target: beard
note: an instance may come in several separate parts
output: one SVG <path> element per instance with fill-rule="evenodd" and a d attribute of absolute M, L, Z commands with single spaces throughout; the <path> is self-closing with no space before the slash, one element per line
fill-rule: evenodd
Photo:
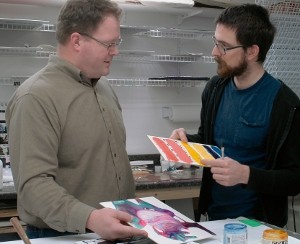
<path fill-rule="evenodd" d="M 248 67 L 248 63 L 246 61 L 245 56 L 243 59 L 238 65 L 234 67 L 230 67 L 226 62 L 221 59 L 217 57 L 215 57 L 215 61 L 216 61 L 218 65 L 217 70 L 218 75 L 221 77 L 227 77 L 240 76 L 246 71 Z"/>

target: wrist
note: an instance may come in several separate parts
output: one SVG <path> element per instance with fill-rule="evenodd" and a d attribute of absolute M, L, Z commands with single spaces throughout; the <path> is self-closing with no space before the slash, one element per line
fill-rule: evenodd
<path fill-rule="evenodd" d="M 246 165 L 243 165 L 242 181 L 243 184 L 248 184 L 250 173 L 250 167 Z"/>
<path fill-rule="evenodd" d="M 93 229 L 95 228 L 92 228 L 96 225 L 95 224 L 96 219 L 95 214 L 94 214 L 96 210 L 93 210 L 90 214 L 87 220 L 86 226 L 86 230 L 87 229 L 91 231 L 95 231 Z"/>

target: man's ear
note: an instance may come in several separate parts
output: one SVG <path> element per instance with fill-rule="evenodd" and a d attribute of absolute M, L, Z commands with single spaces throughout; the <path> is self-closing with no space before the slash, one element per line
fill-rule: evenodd
<path fill-rule="evenodd" d="M 259 54 L 259 52 L 260 50 L 258 45 L 255 44 L 249 47 L 247 47 L 247 49 L 248 59 L 251 60 L 257 61 Z"/>
<path fill-rule="evenodd" d="M 70 42 L 74 49 L 77 50 L 78 50 L 79 47 L 80 49 L 81 41 L 81 35 L 79 33 L 75 32 L 71 34 L 70 38 Z"/>

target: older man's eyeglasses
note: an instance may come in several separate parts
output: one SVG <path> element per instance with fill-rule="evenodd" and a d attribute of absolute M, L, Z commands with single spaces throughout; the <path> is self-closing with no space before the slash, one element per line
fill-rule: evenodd
<path fill-rule="evenodd" d="M 121 38 L 119 39 L 115 42 L 108 43 L 104 42 L 101 41 L 86 33 L 79 33 L 80 35 L 85 36 L 91 39 L 104 46 L 108 49 L 106 50 L 110 50 L 117 47 L 121 44 L 122 40 Z"/>
<path fill-rule="evenodd" d="M 227 51 L 232 50 L 238 48 L 243 48 L 246 46 L 242 45 L 239 45 L 231 47 L 226 47 L 221 43 L 219 43 L 216 39 L 214 35 L 212 38 L 215 46 L 218 48 L 219 52 L 223 55 L 225 55 Z"/>

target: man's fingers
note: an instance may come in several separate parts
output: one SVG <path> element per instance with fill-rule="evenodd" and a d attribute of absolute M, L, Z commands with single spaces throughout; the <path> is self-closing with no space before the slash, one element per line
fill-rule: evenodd
<path fill-rule="evenodd" d="M 117 210 L 116 213 L 116 218 L 120 220 L 122 222 L 129 222 L 131 221 L 133 217 L 129 214 L 125 212 Z"/>
<path fill-rule="evenodd" d="M 184 128 L 181 128 L 173 130 L 173 132 L 172 132 L 170 137 L 171 139 L 180 140 L 184 142 L 187 142 L 188 141 L 186 136 L 186 132 Z"/>

